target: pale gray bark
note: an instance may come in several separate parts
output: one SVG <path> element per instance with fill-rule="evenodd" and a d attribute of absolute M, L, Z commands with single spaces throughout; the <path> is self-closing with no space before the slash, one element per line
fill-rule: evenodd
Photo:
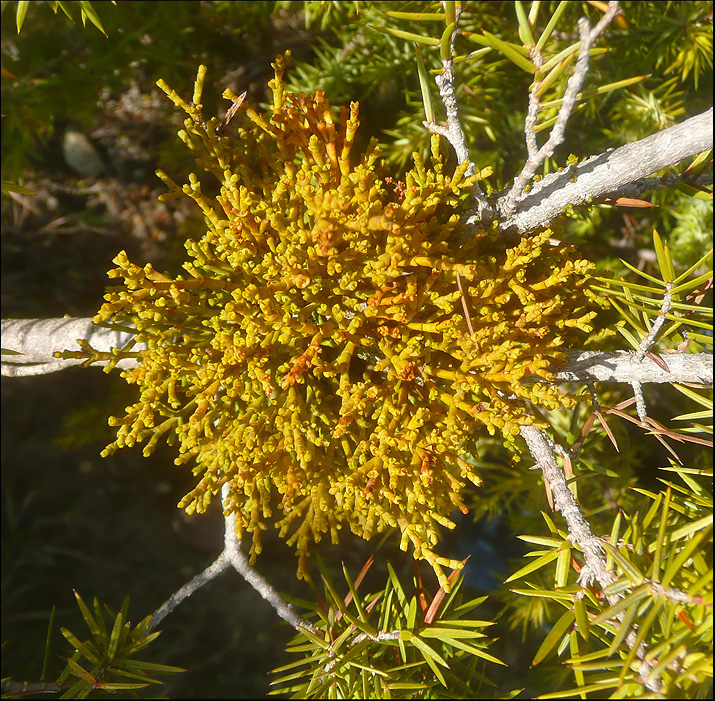
<path fill-rule="evenodd" d="M 660 356 L 666 364 L 670 372 L 666 372 L 655 362 L 646 356 L 640 362 L 636 357 L 635 351 L 596 352 L 590 351 L 572 351 L 564 369 L 556 373 L 556 380 L 561 382 L 570 381 L 592 382 L 645 383 L 664 383 L 685 382 L 713 386 L 713 355 L 708 353 L 689 354 L 685 353 L 662 353 Z"/>
<path fill-rule="evenodd" d="M 594 579 L 604 588 L 613 581 L 613 575 L 608 572 L 602 546 L 598 538 L 594 536 L 588 523 L 583 516 L 576 500 L 567 484 L 563 473 L 557 463 L 546 436 L 542 431 L 534 426 L 521 426 L 521 434 L 538 466 L 542 471 L 552 490 L 555 508 L 563 515 L 567 523 L 572 542 L 581 547 L 587 564 L 580 573 L 579 582 L 586 588 Z"/>
<path fill-rule="evenodd" d="M 608 5 L 608 9 L 596 26 L 591 28 L 586 17 L 580 18 L 578 22 L 580 41 L 579 53 L 573 73 L 568 80 L 557 119 L 546 142 L 542 147 L 537 149 L 535 128 L 539 105 L 536 93 L 539 83 L 534 84 L 529 100 L 529 109 L 525 125 L 525 132 L 529 156 L 520 174 L 516 177 L 510 190 L 499 204 L 499 209 L 505 219 L 512 215 L 517 209 L 517 204 L 525 188 L 543 164 L 546 158 L 552 155 L 556 147 L 563 142 L 567 124 L 589 68 L 590 49 L 619 12 L 618 2 L 612 0 Z M 536 62 L 541 65 L 542 59 L 539 51 L 535 54 Z"/>
<path fill-rule="evenodd" d="M 79 318 L 65 317 L 57 319 L 34 319 L 2 320 L 2 347 L 3 351 L 1 367 L 3 376 L 20 376 L 43 375 L 81 364 L 83 359 L 60 359 L 52 357 L 54 352 L 67 350 L 76 351 L 80 350 L 76 339 L 87 340 L 96 351 L 109 352 L 113 348 L 123 348 L 133 338 L 134 334 L 115 331 L 95 325 L 90 318 Z M 117 367 L 124 369 L 135 367 L 136 363 L 132 358 L 118 362 Z M 147 347 L 143 344 L 136 344 L 132 350 L 140 350 Z M 107 365 L 105 361 L 97 365 Z"/>
<path fill-rule="evenodd" d="M 638 141 L 604 153 L 558 172 L 548 175 L 534 184 L 531 190 L 516 201 L 514 213 L 501 219 L 498 227 L 504 231 L 515 229 L 520 233 L 526 233 L 548 224 L 559 215 L 567 205 L 577 206 L 589 203 L 591 199 L 607 195 L 656 172 L 709 149 L 713 148 L 713 107 L 705 112 L 681 123 Z M 506 203 L 501 201 L 496 205 L 500 209 Z"/>
<path fill-rule="evenodd" d="M 596 580 L 603 590 L 615 580 L 613 572 L 609 571 L 600 538 L 594 535 L 587 520 L 583 516 L 578 502 L 569 488 L 564 475 L 557 463 L 548 438 L 544 432 L 534 426 L 523 426 L 520 431 L 538 468 L 540 468 L 553 494 L 554 506 L 562 515 L 566 521 L 569 533 L 568 539 L 582 550 L 585 562 L 578 579 L 579 584 L 585 589 Z M 636 653 L 640 660 L 639 669 L 643 684 L 652 692 L 660 692 L 660 674 L 656 679 L 650 677 L 655 664 L 647 655 L 647 647 L 637 639 L 637 625 L 629 625 L 625 639 L 628 646 L 636 649 Z M 607 594 L 606 599 L 612 607 L 622 600 L 623 594 Z M 623 625 L 623 612 L 619 611 L 615 617 L 619 625 Z"/>

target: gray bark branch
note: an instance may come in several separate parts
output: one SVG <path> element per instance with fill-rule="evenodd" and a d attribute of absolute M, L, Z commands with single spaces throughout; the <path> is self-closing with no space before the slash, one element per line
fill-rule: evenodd
<path fill-rule="evenodd" d="M 133 338 L 132 334 L 119 332 L 95 325 L 90 318 L 68 318 L 37 320 L 2 320 L 2 347 L 21 353 L 21 355 L 2 355 L 2 376 L 22 376 L 47 374 L 83 363 L 81 359 L 59 359 L 51 357 L 54 351 L 78 350 L 76 339 L 86 339 L 96 350 L 108 352 L 113 348 L 122 348 Z M 713 386 L 713 354 L 663 353 L 662 357 L 671 372 L 666 371 L 646 356 L 641 362 L 636 359 L 634 351 L 601 352 L 572 350 L 569 354 L 566 366 L 555 375 L 556 382 L 574 382 L 663 383 L 686 382 Z M 116 364 L 123 369 L 137 367 L 136 359 L 128 358 Z M 145 344 L 136 344 L 132 350 L 144 350 Z"/>
<path fill-rule="evenodd" d="M 618 2 L 612 1 L 608 3 L 608 10 L 595 27 L 591 28 L 585 16 L 579 19 L 580 48 L 574 71 L 568 81 L 556 122 L 546 143 L 535 153 L 531 153 L 536 145 L 535 133 L 531 139 L 527 133 L 529 157 L 521 172 L 515 179 L 512 187 L 507 195 L 500 203 L 500 211 L 507 216 L 513 213 L 524 188 L 534 176 L 547 157 L 552 155 L 556 147 L 564 141 L 564 135 L 567 123 L 576 103 L 577 97 L 589 68 L 590 49 L 619 11 Z M 535 126 L 538 104 L 534 91 L 530 97 L 529 113 L 525 125 L 526 130 L 532 130 Z"/>
<path fill-rule="evenodd" d="M 224 549 L 214 562 L 202 572 L 174 593 L 153 615 L 148 631 L 155 629 L 168 614 L 195 592 L 231 566 L 273 607 L 279 616 L 297 630 L 306 629 L 319 636 L 320 631 L 312 624 L 298 615 L 294 608 L 250 565 L 247 558 L 240 550 L 240 542 L 236 536 L 235 512 L 224 516 Z M 230 487 L 226 482 L 222 487 L 222 504 L 226 505 Z"/>
<path fill-rule="evenodd" d="M 686 159 L 713 147 L 713 107 L 705 112 L 681 123 L 638 141 L 604 153 L 558 172 L 548 175 L 533 185 L 532 189 L 517 200 L 514 213 L 502 219 L 498 227 L 504 231 L 515 229 L 520 233 L 526 233 L 548 224 L 559 215 L 567 205 L 577 206 L 589 203 L 591 199 L 607 195 L 665 168 L 675 165 Z M 497 206 L 501 209 L 504 203 L 500 201 Z"/>
<path fill-rule="evenodd" d="M 578 582 L 584 589 L 596 580 L 603 590 L 614 581 L 614 574 L 608 570 L 601 539 L 594 535 L 587 520 L 583 516 L 579 504 L 569 488 L 564 475 L 557 463 L 546 434 L 535 426 L 523 426 L 520 432 L 551 490 L 553 495 L 555 508 L 560 512 L 566 521 L 569 533 L 568 540 L 575 544 L 582 550 L 585 564 L 580 573 Z M 643 683 L 650 691 L 658 693 L 660 689 L 660 675 L 655 679 L 650 676 L 655 663 L 647 659 L 647 650 L 644 644 L 638 641 L 635 627 L 630 627 L 625 637 L 626 643 L 630 648 L 636 648 L 636 653 L 640 660 L 639 670 Z M 611 606 L 618 604 L 623 594 L 610 594 L 605 597 Z M 623 611 L 614 616 L 619 621 L 619 625 L 623 625 Z"/>
<path fill-rule="evenodd" d="M 562 382 L 575 381 L 587 382 L 650 383 L 680 383 L 685 382 L 713 386 L 713 355 L 708 353 L 689 354 L 685 353 L 662 353 L 661 356 L 671 372 L 667 372 L 647 356 L 641 361 L 637 360 L 635 351 L 594 352 L 590 351 L 571 351 L 564 370 L 556 373 L 556 381 Z"/>
<path fill-rule="evenodd" d="M 522 426 L 521 432 L 530 452 L 551 488 L 553 494 L 555 507 L 562 515 L 567 523 L 571 541 L 579 546 L 583 552 L 586 565 L 581 572 L 578 582 L 585 588 L 593 581 L 598 581 L 603 589 L 613 581 L 613 576 L 608 572 L 601 542 L 591 531 L 590 526 L 581 513 L 579 505 L 567 484 L 564 476 L 557 463 L 545 434 L 535 426 Z"/>
<path fill-rule="evenodd" d="M 34 319 L 2 320 L 2 350 L 14 351 L 10 355 L 3 352 L 1 367 L 3 376 L 27 376 L 48 374 L 81 364 L 83 359 L 60 359 L 52 357 L 54 352 L 67 350 L 78 351 L 77 339 L 84 339 L 95 349 L 102 352 L 110 352 L 112 348 L 123 348 L 135 335 L 117 331 L 95 325 L 91 318 L 78 318 L 66 317 L 57 319 Z M 116 364 L 118 368 L 125 369 L 136 367 L 136 362 L 132 359 L 125 359 Z M 136 344 L 132 350 L 140 350 L 147 347 L 143 344 Z M 99 361 L 97 365 L 106 365 L 107 361 Z"/>

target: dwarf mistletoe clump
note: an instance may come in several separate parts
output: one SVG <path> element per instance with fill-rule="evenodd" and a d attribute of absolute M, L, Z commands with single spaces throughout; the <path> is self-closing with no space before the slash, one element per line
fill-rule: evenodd
<path fill-rule="evenodd" d="M 479 175 L 465 177 L 466 162 L 446 176 L 435 135 L 429 166 L 415 153 L 413 168 L 400 183 L 389 177 L 373 141 L 358 162 L 351 161 L 351 147 L 358 124 L 358 103 L 342 109 L 336 123 L 323 92 L 308 95 L 287 93 L 282 78 L 288 55 L 276 59 L 272 109 L 261 115 L 246 102 L 238 110 L 239 133 L 218 138 L 215 119 L 203 121 L 200 102 L 205 68 L 199 70 L 193 103 L 187 103 L 160 81 L 170 98 L 189 115 L 180 137 L 196 155 L 199 168 L 220 181 L 220 194 L 210 199 L 196 174 L 182 188 L 160 172 L 171 191 L 165 198 L 189 196 L 202 208 L 208 229 L 200 240 L 186 242 L 185 274 L 173 276 L 131 263 L 122 251 L 110 276 L 123 278 L 123 287 L 110 288 L 95 321 L 133 327 L 148 350 L 122 352 L 139 360 L 137 368 L 121 372 L 128 383 L 139 385 L 140 400 L 111 422 L 120 429 L 105 454 L 144 441 L 147 456 L 162 436 L 180 448 L 176 464 L 190 462 L 199 482 L 178 506 L 201 513 L 226 482 L 231 488 L 226 512 L 235 512 L 238 535 L 252 533 L 252 558 L 261 551 L 260 532 L 272 518 L 282 537 L 296 546 L 302 576 L 310 544 L 329 532 L 334 544 L 343 525 L 365 539 L 389 526 L 401 530 L 401 547 L 430 562 L 444 587 L 444 568 L 461 565 L 434 553 L 439 526 L 454 527 L 448 516 L 456 508 L 467 511 L 461 494 L 467 482 L 481 482 L 469 460 L 482 427 L 512 447 L 521 426 L 536 422 L 526 403 L 550 410 L 573 404 L 574 398 L 546 383 L 565 358 L 564 349 L 589 333 L 599 300 L 588 288 L 590 265 L 544 230 L 509 248 L 499 244 L 496 230 L 481 230 L 460 248 L 460 214 Z"/>

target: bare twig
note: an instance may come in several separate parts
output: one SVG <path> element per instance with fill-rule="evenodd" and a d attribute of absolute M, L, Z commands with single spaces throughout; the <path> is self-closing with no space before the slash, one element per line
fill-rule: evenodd
<path fill-rule="evenodd" d="M 458 112 L 458 107 L 453 84 L 453 62 L 451 58 L 442 60 L 443 72 L 434 78 L 439 89 L 440 95 L 446 111 L 447 123 L 446 128 L 431 122 L 424 122 L 425 127 L 435 133 L 442 135 L 454 148 L 459 164 L 468 161 L 467 176 L 472 175 L 474 171 L 474 165 L 469 156 Z M 471 190 L 471 195 L 476 205 L 476 212 L 472 220 L 467 222 L 467 226 L 474 226 L 477 221 L 484 222 L 489 222 L 494 219 L 495 213 L 478 184 L 474 183 Z M 453 49 L 457 31 L 456 25 L 450 40 L 450 57 L 453 53 Z"/>
<path fill-rule="evenodd" d="M 602 546 L 599 539 L 594 536 L 577 503 L 556 461 L 545 434 L 539 429 L 533 426 L 521 426 L 521 434 L 526 442 L 532 456 L 536 460 L 552 490 L 556 509 L 564 516 L 569 530 L 569 539 L 580 547 L 583 552 L 586 565 L 580 573 L 579 582 L 583 588 L 595 580 L 604 588 L 613 581 L 613 576 L 608 572 Z"/>
<path fill-rule="evenodd" d="M 539 100 L 536 94 L 543 81 L 535 81 L 531 89 L 529 97 L 529 105 L 524 125 L 525 137 L 526 142 L 528 159 L 536 161 L 538 158 L 538 146 L 535 129 L 537 121 L 540 105 Z M 531 58 L 535 65 L 539 68 L 543 65 L 543 58 L 540 51 L 536 47 L 532 47 L 531 54 Z"/>
<path fill-rule="evenodd" d="M 649 349 L 653 344 L 659 331 L 664 324 L 666 315 L 670 309 L 672 302 L 672 296 L 671 291 L 674 287 L 673 283 L 669 282 L 666 285 L 666 290 L 660 312 L 647 335 L 640 343 L 634 355 L 634 361 L 640 363 L 644 360 Z M 641 382 L 632 379 L 630 383 L 633 389 L 636 403 L 636 409 L 640 420 L 643 422 L 647 419 L 647 410 Z"/>
<path fill-rule="evenodd" d="M 229 568 L 230 564 L 224 552 L 222 552 L 216 560 L 201 573 L 193 578 L 178 590 L 153 614 L 151 622 L 147 630 L 147 633 L 158 626 L 164 618 L 176 608 L 181 603 L 190 596 L 197 590 L 212 580 L 222 572 Z"/>
<path fill-rule="evenodd" d="M 315 634 L 320 634 L 319 630 L 309 622 L 299 616 L 295 611 L 269 583 L 250 566 L 246 557 L 240 550 L 240 542 L 236 537 L 236 515 L 232 513 L 225 517 L 224 549 L 215 561 L 200 574 L 195 577 L 170 597 L 153 615 L 149 630 L 154 628 L 172 611 L 181 603 L 198 589 L 206 584 L 228 568 L 233 567 L 276 611 L 279 616 L 297 630 L 305 629 Z M 229 486 L 227 482 L 222 488 L 222 503 L 226 504 L 229 492 Z"/>
<path fill-rule="evenodd" d="M 250 566 L 246 557 L 240 550 L 240 544 L 235 534 L 235 524 L 236 518 L 234 513 L 230 513 L 225 519 L 224 554 L 229 562 L 260 595 L 273 606 L 279 616 L 297 630 L 306 629 L 317 635 L 321 634 L 317 628 L 307 621 L 299 616 L 295 611 L 269 583 Z M 222 488 L 222 503 L 226 505 L 229 493 L 229 484 L 225 483 Z"/>
<path fill-rule="evenodd" d="M 574 70 L 568 81 L 556 122 L 546 142 L 534 155 L 530 154 L 521 172 L 514 181 L 513 186 L 499 205 L 500 212 L 506 218 L 516 210 L 517 200 L 546 158 L 552 155 L 556 147 L 563 142 L 565 129 L 588 70 L 590 49 L 619 11 L 618 1 L 612 0 L 608 4 L 608 9 L 596 26 L 591 28 L 586 17 L 580 18 L 578 22 L 581 41 L 578 56 Z M 535 123 L 538 104 L 533 93 L 534 99 L 530 99 L 529 112 L 531 120 Z"/>
<path fill-rule="evenodd" d="M 540 84 L 538 83 L 533 86 L 529 99 L 529 106 L 524 125 L 525 137 L 527 149 L 527 159 L 536 161 L 538 157 L 538 146 L 535 128 L 537 121 L 539 106 L 538 100 L 534 95 Z"/>
<path fill-rule="evenodd" d="M 703 596 L 694 596 L 687 592 L 672 588 L 664 587 L 658 582 L 652 581 L 647 583 L 647 586 L 657 595 L 663 596 L 673 601 L 700 606 L 707 606 L 712 607 L 712 603 L 706 602 Z"/>
<path fill-rule="evenodd" d="M 635 354 L 635 360 L 641 362 L 644 358 L 648 350 L 653 344 L 657 335 L 664 323 L 666 315 L 670 309 L 672 304 L 672 296 L 671 291 L 674 286 L 671 281 L 666 284 L 666 290 L 661 308 L 658 316 L 655 320 L 647 336 L 641 341 Z"/>
<path fill-rule="evenodd" d="M 643 423 L 647 417 L 647 411 L 641 383 L 636 381 L 631 381 L 631 385 L 634 393 L 637 414 Z"/>

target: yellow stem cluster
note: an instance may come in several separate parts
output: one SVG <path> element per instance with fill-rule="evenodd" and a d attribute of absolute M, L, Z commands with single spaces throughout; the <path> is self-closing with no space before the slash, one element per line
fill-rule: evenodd
<path fill-rule="evenodd" d="M 297 551 L 301 576 L 310 546 L 328 533 L 335 544 L 343 527 L 366 539 L 388 527 L 400 529 L 403 549 L 413 545 L 415 557 L 427 559 L 446 587 L 445 569 L 461 566 L 434 553 L 440 527 L 454 527 L 448 516 L 455 509 L 466 511 L 462 494 L 467 483 L 481 482 L 470 461 L 481 427 L 512 445 L 520 427 L 536 420 L 526 407 L 530 401 L 548 410 L 571 404 L 574 399 L 533 378 L 548 380 L 565 355 L 563 349 L 591 328 L 596 299 L 587 286 L 590 265 L 564 246 L 550 244 L 548 230 L 504 250 L 487 230 L 458 252 L 452 245 L 469 188 L 479 176 L 464 177 L 465 167 L 445 176 L 436 136 L 429 166 L 416 155 L 414 167 L 399 184 L 387 175 L 374 142 L 357 162 L 350 151 L 358 124 L 358 103 L 342 109 L 336 123 L 324 94 L 298 95 L 287 92 L 281 79 L 287 56 L 276 59 L 272 109 L 262 115 L 244 102 L 223 139 L 215 135 L 216 120 L 203 121 L 200 102 L 204 71 L 200 70 L 191 105 L 160 82 L 171 99 L 189 115 L 180 138 L 192 149 L 203 172 L 215 175 L 221 186 L 217 197 L 206 196 L 196 174 L 181 188 L 161 172 L 171 197 L 190 196 L 202 210 L 208 229 L 200 241 L 187 241 L 186 275 L 172 276 L 132 264 L 122 252 L 109 276 L 124 278 L 122 287 L 109 288 L 96 322 L 133 323 L 149 349 L 141 353 L 141 365 L 122 376 L 140 388 L 140 398 L 116 424 L 117 438 L 104 453 L 144 441 L 147 455 L 162 436 L 179 447 L 177 463 L 190 462 L 200 481 L 178 506 L 201 513 L 226 482 L 231 486 L 227 510 L 236 513 L 238 534 L 252 533 L 252 558 L 261 551 L 260 533 L 270 519 Z M 482 242 L 489 241 L 488 253 L 479 254 Z"/>

